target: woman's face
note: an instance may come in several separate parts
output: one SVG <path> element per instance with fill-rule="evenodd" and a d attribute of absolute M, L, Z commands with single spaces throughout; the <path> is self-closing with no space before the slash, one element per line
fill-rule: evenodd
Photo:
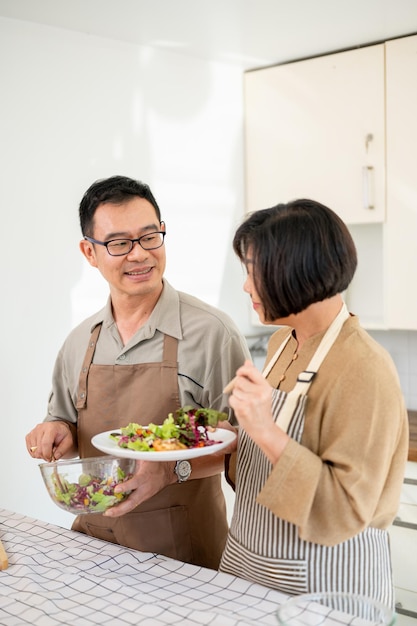
<path fill-rule="evenodd" d="M 249 294 L 251 299 L 253 308 L 256 312 L 258 314 L 259 320 L 262 324 L 269 325 L 287 325 L 292 326 L 294 322 L 294 315 L 290 315 L 287 317 L 267 321 L 265 318 L 265 312 L 263 304 L 255 286 L 254 275 L 254 262 L 251 248 L 248 248 L 247 254 L 245 255 L 244 264 L 247 272 L 247 276 L 243 286 L 244 291 Z"/>
<path fill-rule="evenodd" d="M 254 281 L 254 265 L 253 261 L 251 248 L 249 248 L 245 257 L 244 264 L 246 269 L 247 275 L 246 279 L 243 286 L 244 291 L 249 294 L 252 304 L 253 309 L 255 310 L 258 315 L 259 319 L 261 323 L 265 324 L 270 323 L 265 321 L 265 317 L 264 310 L 260 297 L 257 292 Z"/>

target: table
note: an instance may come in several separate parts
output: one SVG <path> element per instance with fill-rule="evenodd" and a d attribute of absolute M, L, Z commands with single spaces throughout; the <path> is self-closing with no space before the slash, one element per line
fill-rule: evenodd
<path fill-rule="evenodd" d="M 9 568 L 0 572 L 0 625 L 5 626 L 20 626 L 26 624 L 34 626 L 89 626 L 97 624 L 104 626 L 124 625 L 161 626 L 180 624 L 184 626 L 278 626 L 275 614 L 277 607 L 290 596 L 226 574 L 177 561 L 164 556 L 136 551 L 106 542 L 16 513 L 0 509 L 0 535 L 9 560 Z"/>

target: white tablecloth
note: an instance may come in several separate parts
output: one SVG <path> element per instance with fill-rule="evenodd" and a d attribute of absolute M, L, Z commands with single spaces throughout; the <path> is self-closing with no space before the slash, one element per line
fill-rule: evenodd
<path fill-rule="evenodd" d="M 211 570 L 187 564 L 158 555 L 131 550 L 15 513 L 0 509 L 0 536 L 9 559 L 9 568 L 0 572 L 0 626 L 19 626 L 25 624 L 36 626 L 90 626 L 96 624 L 103 626 L 125 625 L 162 626 L 170 625 L 251 626 L 277 626 L 276 609 L 288 596 L 262 586 Z"/>

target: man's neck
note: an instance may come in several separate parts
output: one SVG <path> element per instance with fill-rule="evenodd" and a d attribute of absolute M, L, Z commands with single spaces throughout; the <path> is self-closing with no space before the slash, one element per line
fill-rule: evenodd
<path fill-rule="evenodd" d="M 111 295 L 113 317 L 124 345 L 125 345 L 146 322 L 148 320 L 156 305 L 162 292 L 162 288 L 159 293 L 155 292 L 146 295 L 136 296 L 129 296 L 125 295 L 119 296 Z"/>

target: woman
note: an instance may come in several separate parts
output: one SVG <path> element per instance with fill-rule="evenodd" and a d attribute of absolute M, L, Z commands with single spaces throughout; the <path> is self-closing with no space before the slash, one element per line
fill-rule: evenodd
<path fill-rule="evenodd" d="M 312 200 L 298 200 L 253 213 L 237 230 L 233 243 L 234 250 L 248 271 L 244 289 L 249 295 L 262 323 L 281 326 L 270 338 L 266 367 L 262 376 L 248 360 L 238 371 L 229 402 L 239 422 L 239 433 L 236 474 L 229 470 L 229 480 L 236 483 L 235 509 L 220 569 L 291 594 L 319 591 L 337 590 L 370 596 L 392 606 L 394 602 L 387 528 L 396 515 L 408 448 L 408 421 L 397 375 L 390 357 L 361 327 L 357 318 L 348 312 L 341 295 L 353 278 L 357 263 L 355 246 L 346 226 L 332 210 Z"/>

